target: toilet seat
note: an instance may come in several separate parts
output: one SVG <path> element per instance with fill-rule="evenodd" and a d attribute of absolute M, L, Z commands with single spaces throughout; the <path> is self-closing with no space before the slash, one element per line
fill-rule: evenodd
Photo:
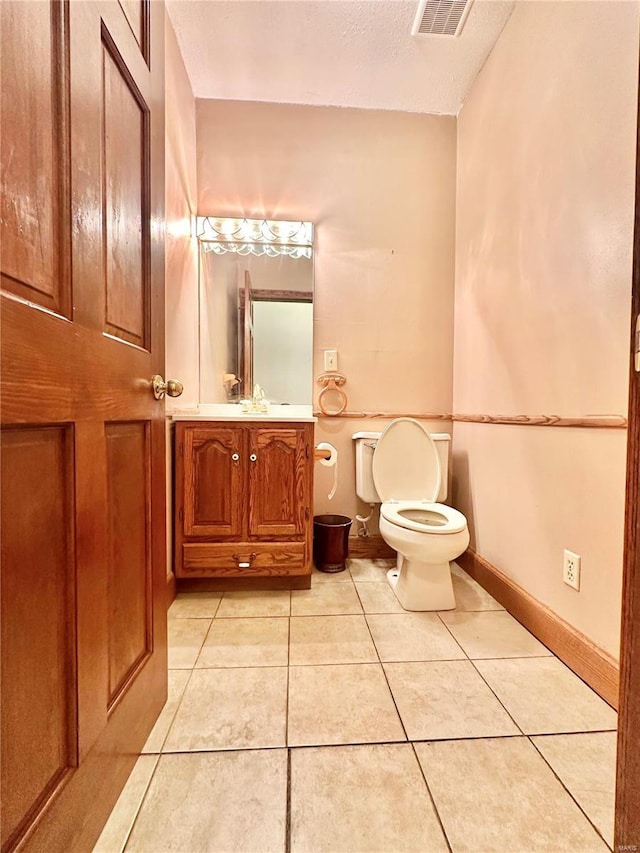
<path fill-rule="evenodd" d="M 382 503 L 380 510 L 381 515 L 389 522 L 402 528 L 418 532 L 441 535 L 457 533 L 467 528 L 467 518 L 459 511 L 446 505 L 429 501 L 405 500 L 407 501 L 391 501 Z"/>

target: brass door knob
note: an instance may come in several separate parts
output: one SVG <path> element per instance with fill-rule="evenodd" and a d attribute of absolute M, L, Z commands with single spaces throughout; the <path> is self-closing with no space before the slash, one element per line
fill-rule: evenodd
<path fill-rule="evenodd" d="M 157 374 L 152 377 L 151 382 L 155 399 L 160 400 L 164 398 L 166 394 L 172 397 L 179 397 L 183 392 L 183 384 L 177 380 L 168 380 L 166 383 L 162 377 Z"/>

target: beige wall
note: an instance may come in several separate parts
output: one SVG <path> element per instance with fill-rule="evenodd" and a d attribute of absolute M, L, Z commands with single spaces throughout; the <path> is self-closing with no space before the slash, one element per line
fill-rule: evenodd
<path fill-rule="evenodd" d="M 636 92 L 638 69 L 638 2 L 519 3 L 471 91 L 458 120 L 454 411 L 470 413 L 580 416 L 599 413 L 626 414 L 634 188 Z M 473 548 L 613 655 L 618 652 L 623 530 L 626 432 L 617 431 L 454 424 L 454 499 L 470 520 Z M 582 590 L 578 593 L 562 583 L 563 548 L 582 555 Z"/>
<path fill-rule="evenodd" d="M 224 374 L 237 374 L 237 317 L 238 293 L 240 274 L 234 254 L 218 255 L 202 252 L 200 258 L 200 403 L 223 403 L 228 401 L 224 382 Z"/>
<path fill-rule="evenodd" d="M 456 127 L 455 118 L 377 111 L 197 100 L 198 210 L 200 214 L 310 220 L 316 227 L 314 330 L 314 376 L 323 371 L 322 349 L 338 348 L 339 370 L 346 375 L 350 409 L 372 411 L 451 412 L 452 376 Z M 367 508 L 355 499 L 355 475 L 351 434 L 364 426 L 357 421 L 319 421 L 315 440 L 333 442 L 339 450 L 339 491 L 330 504 L 327 499 L 333 471 L 316 465 L 315 513 L 331 511 L 353 516 Z"/>
<path fill-rule="evenodd" d="M 166 377 L 181 379 L 184 385 L 184 395 L 178 400 L 167 399 L 167 409 L 197 404 L 199 392 L 198 369 L 198 266 L 197 243 L 192 234 L 192 218 L 196 213 L 196 163 L 195 102 L 170 19 L 165 15 L 165 58 L 166 138 L 165 159 L 166 181 L 166 256 L 165 264 L 166 286 Z"/>

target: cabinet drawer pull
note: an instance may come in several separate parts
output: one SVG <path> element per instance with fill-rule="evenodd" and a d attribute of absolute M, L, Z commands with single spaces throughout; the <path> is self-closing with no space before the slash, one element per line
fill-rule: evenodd
<path fill-rule="evenodd" d="M 247 557 L 240 557 L 240 555 L 236 553 L 233 554 L 232 557 L 237 563 L 239 568 L 250 568 L 252 563 L 257 555 L 254 551 Z"/>
<path fill-rule="evenodd" d="M 240 456 L 239 455 L 238 453 L 233 453 L 231 459 L 235 462 L 239 461 Z"/>
<path fill-rule="evenodd" d="M 249 456 L 251 462 L 256 462 L 257 460 L 257 454 L 253 453 Z"/>

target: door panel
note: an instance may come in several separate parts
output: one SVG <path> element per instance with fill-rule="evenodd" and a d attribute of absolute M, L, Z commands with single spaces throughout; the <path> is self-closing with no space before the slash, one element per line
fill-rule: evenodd
<path fill-rule="evenodd" d="M 70 312 L 68 222 L 70 206 L 67 163 L 68 151 L 68 73 L 64 57 L 68 27 L 68 3 L 29 3 L 3 2 L 0 6 L 0 27 L 3 39 L 2 57 L 0 61 L 2 132 L 17 142 L 3 152 L 4 185 L 11 188 L 11 193 L 2 193 L 0 225 L 0 246 L 4 290 L 15 294 L 67 317 Z M 38 66 L 25 62 L 24 57 L 39 56 Z"/>
<path fill-rule="evenodd" d="M 72 519 L 73 445 L 71 428 L 63 427 L 24 427 L 3 431 L 1 445 L 3 468 L 1 500 L 6 523 L 3 530 L 2 547 L 2 832 L 2 849 L 54 789 L 69 768 L 76 764 L 75 723 L 75 670 L 70 653 L 74 647 L 75 602 Z"/>
<path fill-rule="evenodd" d="M 109 707 L 111 708 L 151 650 L 151 576 L 150 533 L 148 519 L 149 495 L 149 423 L 109 423 L 106 427 L 109 535 L 111 544 L 108 577 L 109 643 Z"/>
<path fill-rule="evenodd" d="M 247 455 L 243 448 L 243 431 L 237 428 L 225 428 L 201 430 L 194 428 L 186 428 L 184 435 L 185 494 L 184 499 L 184 535 L 189 536 L 242 538 L 242 471 L 246 461 L 242 457 Z"/>
<path fill-rule="evenodd" d="M 108 46 L 103 46 L 103 68 L 104 86 L 102 151 L 105 180 L 105 196 L 104 235 L 106 266 L 106 330 L 115 336 L 143 347 L 147 346 L 149 222 L 148 213 L 148 141 L 147 108 L 127 75 L 120 58 L 115 56 Z"/>
<path fill-rule="evenodd" d="M 308 506 L 307 488 L 307 461 L 304 430 L 255 428 L 249 431 L 250 454 L 253 461 L 249 461 L 249 535 L 254 536 L 302 536 L 305 526 L 305 510 Z"/>
<path fill-rule="evenodd" d="M 147 58 L 148 26 L 149 0 L 120 0 L 120 5 L 130 26 L 136 40 L 145 58 Z"/>
<path fill-rule="evenodd" d="M 118 1 L 28 3 L 1 2 L 3 105 L 17 104 L 29 115 L 25 125 L 17 108 L 3 122 L 1 139 L 3 219 L 0 408 L 3 428 L 2 481 L 2 737 L 3 851 L 90 851 L 166 698 L 165 420 L 163 403 L 154 399 L 149 378 L 164 368 L 164 267 L 162 222 L 164 213 L 163 3 L 148 4 L 149 67 Z M 20 241 L 30 248 L 40 267 L 31 262 Z"/>

